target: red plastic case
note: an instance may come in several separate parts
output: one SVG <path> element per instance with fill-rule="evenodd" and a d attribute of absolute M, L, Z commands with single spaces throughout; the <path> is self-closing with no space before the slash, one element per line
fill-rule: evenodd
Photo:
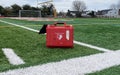
<path fill-rule="evenodd" d="M 72 25 L 68 25 L 65 23 L 57 23 L 53 25 L 48 25 L 46 29 L 47 34 L 46 37 L 46 46 L 49 47 L 53 47 L 51 48 L 56 47 L 60 47 L 69 48 L 67 47 L 72 48 L 73 46 L 73 26 Z M 59 26 L 56 24 L 65 24 L 63 26 Z"/>

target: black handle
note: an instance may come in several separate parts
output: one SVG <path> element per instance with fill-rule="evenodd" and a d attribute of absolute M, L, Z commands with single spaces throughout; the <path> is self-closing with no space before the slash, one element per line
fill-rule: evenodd
<path fill-rule="evenodd" d="M 62 24 L 66 25 L 66 23 L 64 22 L 57 22 L 53 25 Z"/>

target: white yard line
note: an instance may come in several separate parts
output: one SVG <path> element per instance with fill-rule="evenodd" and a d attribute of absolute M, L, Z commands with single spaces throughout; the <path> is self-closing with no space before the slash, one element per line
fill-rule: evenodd
<path fill-rule="evenodd" d="M 0 21 L 1 22 L 6 23 L 11 25 L 23 28 L 31 31 L 38 32 L 40 31 L 30 28 L 20 25 L 8 22 L 1 20 Z"/>
<path fill-rule="evenodd" d="M 116 51 L 114 52 L 110 52 L 97 54 L 83 57 L 77 58 L 66 60 L 59 62 L 50 63 L 43 65 L 34 66 L 26 68 L 21 69 L 11 70 L 6 72 L 0 73 L 0 75 L 82 75 L 95 72 L 97 71 L 101 71 L 101 70 L 115 66 L 116 66 L 120 65 L 120 51 Z"/>
<path fill-rule="evenodd" d="M 99 47 L 88 44 L 76 41 L 74 41 L 74 43 L 80 45 L 91 48 L 101 51 L 108 52 L 112 51 L 111 50 Z M 0 22 L 6 23 L 12 25 L 26 29 L 31 31 L 38 32 L 40 31 L 34 29 L 23 26 L 16 24 L 4 21 L 0 20 Z"/>
<path fill-rule="evenodd" d="M 6 57 L 7 59 L 8 57 L 8 62 L 9 60 L 10 64 L 15 65 L 25 64 L 25 63 L 20 57 L 16 55 L 12 49 L 8 48 L 3 48 L 2 50 Z"/>
<path fill-rule="evenodd" d="M 111 50 L 99 47 L 88 44 L 76 41 L 74 41 L 74 43 L 79 45 L 87 47 L 101 51 L 106 52 L 110 52 L 114 50 Z"/>

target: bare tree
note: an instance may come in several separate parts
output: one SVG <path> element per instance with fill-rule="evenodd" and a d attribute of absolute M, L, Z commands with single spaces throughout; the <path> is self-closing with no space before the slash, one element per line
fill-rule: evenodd
<path fill-rule="evenodd" d="M 117 4 L 112 4 L 110 5 L 110 9 L 120 9 L 120 0 L 119 0 Z"/>
<path fill-rule="evenodd" d="M 82 1 L 78 0 L 74 0 L 76 1 L 73 1 L 73 10 L 81 12 L 85 10 L 86 8 L 86 4 Z"/>
<path fill-rule="evenodd" d="M 119 0 L 117 6 L 118 9 L 120 9 L 120 0 Z"/>
<path fill-rule="evenodd" d="M 116 4 L 112 4 L 111 6 L 110 4 L 110 9 L 117 9 L 117 5 Z"/>
<path fill-rule="evenodd" d="M 86 9 L 86 5 L 83 1 L 77 0 L 73 1 L 73 5 L 72 3 L 73 7 L 73 10 L 78 12 L 76 14 L 77 17 L 81 17 L 82 12 Z"/>

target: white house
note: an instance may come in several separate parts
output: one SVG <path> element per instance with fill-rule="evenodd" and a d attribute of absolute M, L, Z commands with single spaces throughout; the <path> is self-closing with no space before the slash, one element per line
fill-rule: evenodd
<path fill-rule="evenodd" d="M 97 16 L 100 17 L 111 17 L 120 18 L 120 9 L 105 9 L 107 10 L 102 10 L 97 12 Z"/>
<path fill-rule="evenodd" d="M 120 9 L 113 9 L 109 10 L 105 15 L 104 13 L 104 16 L 111 17 L 116 17 L 116 18 L 120 17 Z"/>
<path fill-rule="evenodd" d="M 91 13 L 91 11 L 83 11 L 81 15 L 82 16 L 90 17 L 91 16 L 87 14 Z"/>

